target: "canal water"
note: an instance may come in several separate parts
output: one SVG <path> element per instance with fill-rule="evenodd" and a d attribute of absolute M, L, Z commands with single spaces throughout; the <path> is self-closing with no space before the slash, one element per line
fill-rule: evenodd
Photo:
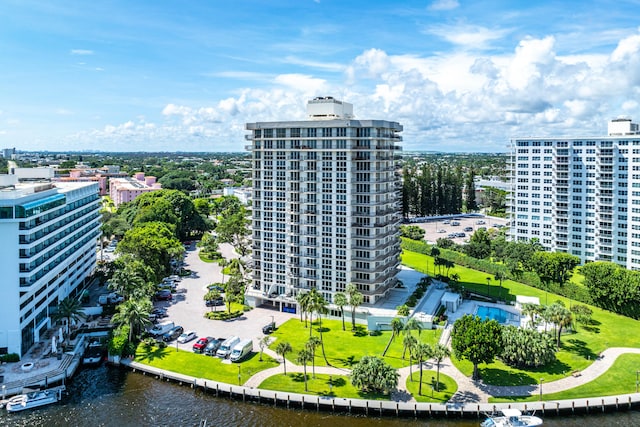
<path fill-rule="evenodd" d="M 256 403 L 245 403 L 203 393 L 200 389 L 195 391 L 189 387 L 160 381 L 154 378 L 115 367 L 103 366 L 97 368 L 80 370 L 68 384 L 69 394 L 61 403 L 20 413 L 9 414 L 0 410 L 0 426 L 92 426 L 199 426 L 204 419 L 208 426 L 281 426 L 302 427 L 325 426 L 374 427 L 381 426 L 400 427 L 411 426 L 450 427 L 467 427 L 480 425 L 478 420 L 415 419 L 409 418 L 349 416 L 304 410 L 289 410 Z M 640 426 L 640 411 L 561 418 L 546 417 L 544 427 Z"/>

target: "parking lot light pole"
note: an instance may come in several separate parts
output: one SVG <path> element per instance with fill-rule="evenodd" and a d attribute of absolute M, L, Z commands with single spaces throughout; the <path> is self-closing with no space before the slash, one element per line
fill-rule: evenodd
<path fill-rule="evenodd" d="M 636 371 L 636 393 L 640 392 L 639 391 L 640 377 L 639 379 L 640 371 Z"/>
<path fill-rule="evenodd" d="M 241 385 L 241 367 L 242 366 L 238 365 L 238 385 Z"/>
<path fill-rule="evenodd" d="M 542 401 L 543 388 L 542 387 L 544 380 L 544 378 L 540 378 L 539 395 L 539 400 Z"/>

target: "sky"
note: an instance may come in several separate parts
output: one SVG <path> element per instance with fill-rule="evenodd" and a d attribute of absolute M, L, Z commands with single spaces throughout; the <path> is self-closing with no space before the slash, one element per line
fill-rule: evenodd
<path fill-rule="evenodd" d="M 404 126 L 402 147 L 405 151 L 506 152 L 510 138 L 528 136 L 605 136 L 609 119 L 625 115 L 640 121 L 640 0 L 602 1 L 513 0 L 497 1 L 436 0 L 429 1 L 345 0 L 94 0 L 1 0 L 0 5 L 0 147 L 32 151 L 155 151 L 244 152 L 246 122 L 305 120 L 307 101 L 317 96 L 331 96 L 353 104 L 355 118 L 397 121 Z"/>

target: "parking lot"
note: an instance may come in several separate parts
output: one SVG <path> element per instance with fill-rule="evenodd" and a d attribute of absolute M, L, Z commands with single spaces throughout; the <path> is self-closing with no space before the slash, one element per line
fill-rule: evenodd
<path fill-rule="evenodd" d="M 425 230 L 425 239 L 430 243 L 434 243 L 440 238 L 449 238 L 455 242 L 461 244 L 468 241 L 470 237 L 478 228 L 483 227 L 487 229 L 494 228 L 498 228 L 506 226 L 508 219 L 502 218 L 483 216 L 484 217 L 460 218 L 450 218 L 427 222 L 406 224 L 404 225 L 416 225 Z M 465 233 L 464 237 L 460 236 L 452 237 L 452 233 Z"/>
<path fill-rule="evenodd" d="M 206 263 L 200 260 L 197 249 L 193 243 L 186 252 L 185 263 L 185 268 L 194 272 L 190 277 L 183 277 L 178 285 L 172 301 L 160 301 L 155 303 L 155 307 L 166 307 L 168 316 L 160 321 L 173 321 L 176 326 L 182 326 L 185 331 L 195 331 L 198 337 L 206 336 L 228 338 L 237 334 L 241 339 L 250 338 L 254 340 L 254 351 L 259 351 L 258 340 L 264 336 L 261 328 L 273 320 L 278 326 L 295 315 L 262 308 L 256 308 L 245 313 L 242 317 L 228 321 L 209 320 L 204 317 L 204 313 L 213 309 L 226 310 L 226 306 L 212 307 L 206 307 L 204 299 L 209 284 L 223 281 L 221 269 L 217 263 Z M 238 256 L 229 245 L 223 244 L 219 249 L 227 259 Z M 194 340 L 183 344 L 172 342 L 168 345 L 190 351 L 196 341 Z"/>

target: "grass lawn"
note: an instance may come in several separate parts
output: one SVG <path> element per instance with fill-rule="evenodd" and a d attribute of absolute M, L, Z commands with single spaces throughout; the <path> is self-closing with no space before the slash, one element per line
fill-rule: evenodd
<path fill-rule="evenodd" d="M 487 365 L 480 365 L 480 375 L 485 383 L 496 385 L 513 385 L 536 384 L 541 376 L 549 382 L 569 375 L 572 371 L 585 369 L 605 349 L 611 347 L 633 347 L 640 348 L 640 334 L 635 333 L 640 327 L 639 321 L 590 306 L 593 311 L 591 324 L 585 325 L 577 324 L 577 330 L 562 335 L 562 348 L 557 354 L 557 362 L 540 369 L 530 370 L 521 370 L 509 367 L 498 361 Z M 502 298 L 513 301 L 516 295 L 534 296 L 539 298 L 542 305 L 550 304 L 559 300 L 569 307 L 576 302 L 563 297 L 510 280 L 504 280 L 502 288 Z M 498 282 L 486 273 L 459 266 L 450 269 L 449 275 L 456 273 L 460 276 L 460 284 L 467 289 L 487 293 L 487 277 L 491 277 L 490 294 L 497 297 L 500 291 Z M 433 258 L 419 253 L 404 251 L 402 255 L 402 263 L 421 272 L 433 272 Z M 454 360 L 455 365 L 466 375 L 471 376 L 472 364 L 466 361 Z"/>
<path fill-rule="evenodd" d="M 288 392 L 317 395 L 328 397 L 351 398 L 379 400 L 389 400 L 390 396 L 382 394 L 363 392 L 353 386 L 347 376 L 331 376 L 331 387 L 330 384 L 330 376 L 325 374 L 316 374 L 315 380 L 312 377 L 311 368 L 308 366 L 307 377 L 307 384 L 308 390 L 305 392 L 304 373 L 291 373 L 274 375 L 266 379 L 260 384 L 259 388 L 264 389 Z"/>
<path fill-rule="evenodd" d="M 211 263 L 218 262 L 220 258 L 211 258 L 207 257 L 205 253 L 202 252 L 204 251 L 199 251 L 198 255 L 201 261 L 208 263 Z"/>
<path fill-rule="evenodd" d="M 332 366 L 350 368 L 365 355 L 376 356 L 381 356 L 391 335 L 391 331 L 383 331 L 379 336 L 369 336 L 365 326 L 356 324 L 356 331 L 351 331 L 351 322 L 346 322 L 346 331 L 342 330 L 341 320 L 330 320 L 322 319 L 324 345 L 328 361 Z M 274 351 L 279 341 L 286 341 L 291 344 L 293 351 L 287 354 L 287 360 L 295 360 L 297 354 L 305 345 L 309 338 L 310 329 L 298 318 L 291 319 L 279 326 L 272 336 L 276 338 L 269 347 Z M 387 363 L 396 368 L 400 368 L 409 365 L 408 355 L 404 361 L 402 355 L 403 348 L 402 343 L 402 334 L 394 339 L 384 359 Z M 419 336 L 420 340 L 432 345 L 437 342 L 441 334 L 441 330 L 423 330 Z M 320 345 L 316 350 L 315 359 L 316 366 L 326 366 Z M 319 336 L 319 322 L 314 321 L 312 331 L 313 335 Z M 413 330 L 413 335 L 418 337 L 418 333 Z"/>
<path fill-rule="evenodd" d="M 439 391 L 436 392 L 432 385 L 435 384 L 435 380 L 437 373 L 435 370 L 423 370 L 422 389 L 422 395 L 418 395 L 420 378 L 420 373 L 417 369 L 412 372 L 411 378 L 407 378 L 406 386 L 407 390 L 412 394 L 416 401 L 421 402 L 435 402 L 440 403 L 447 402 L 456 392 L 458 388 L 454 379 L 441 373 L 439 377 Z"/>
<path fill-rule="evenodd" d="M 279 363 L 263 353 L 263 362 L 259 361 L 259 352 L 253 353 L 240 363 L 222 363 L 222 359 L 182 350 L 176 351 L 175 347 L 170 346 L 163 348 L 153 347 L 149 350 L 145 349 L 144 345 L 139 345 L 136 354 L 135 361 L 141 363 L 163 369 L 191 376 L 233 384 L 238 384 L 238 365 L 240 368 L 241 382 L 245 382 L 256 373 L 279 365 Z"/>
<path fill-rule="evenodd" d="M 640 364 L 640 355 L 636 354 L 626 354 L 620 356 L 614 363 L 612 367 L 604 374 L 592 381 L 581 386 L 562 392 L 547 394 L 543 394 L 543 400 L 548 401 L 605 396 L 632 393 L 636 392 L 636 373 Z M 534 401 L 538 400 L 540 396 L 490 398 L 490 402 Z"/>

